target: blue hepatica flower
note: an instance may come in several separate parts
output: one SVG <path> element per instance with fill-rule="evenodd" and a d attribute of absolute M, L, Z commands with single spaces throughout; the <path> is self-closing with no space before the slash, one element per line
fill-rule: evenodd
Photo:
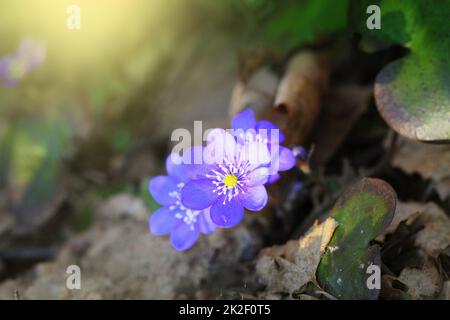
<path fill-rule="evenodd" d="M 232 128 L 238 141 L 242 143 L 248 143 L 254 141 L 259 141 L 267 144 L 269 151 L 271 154 L 271 160 L 269 168 L 269 173 L 270 175 L 267 184 L 275 183 L 281 176 L 277 172 L 289 170 L 294 166 L 296 161 L 293 153 L 290 149 L 280 145 L 284 141 L 285 137 L 275 124 L 265 120 L 257 121 L 255 119 L 254 113 L 252 109 L 246 109 L 232 118 Z"/>
<path fill-rule="evenodd" d="M 188 180 L 184 172 L 184 166 L 179 164 L 178 154 L 170 154 L 166 161 L 166 168 L 169 176 L 158 176 L 151 179 L 149 185 L 149 191 L 153 197 L 162 207 L 153 213 L 149 221 L 149 226 L 152 233 L 157 236 L 170 234 L 171 243 L 174 248 L 181 251 L 189 249 L 194 245 L 198 238 L 200 233 L 209 234 L 214 231 L 215 226 L 211 221 L 209 213 L 209 208 L 202 208 L 202 210 L 195 210 L 187 208 L 180 202 L 180 191 Z"/>
<path fill-rule="evenodd" d="M 45 60 L 46 52 L 46 46 L 30 38 L 24 38 L 21 43 L 15 54 L 6 56 L 0 58 L 0 80 L 3 84 L 5 86 L 11 87 L 16 85 L 18 81 L 22 80 L 27 75 L 37 68 Z"/>
<path fill-rule="evenodd" d="M 169 156 L 166 162 L 168 176 L 156 176 L 150 181 L 149 190 L 155 200 L 163 206 L 152 215 L 149 222 L 151 232 L 156 235 L 170 234 L 172 245 L 178 250 L 186 250 L 193 246 L 201 233 L 212 233 L 216 227 L 229 228 L 240 223 L 244 215 L 244 210 L 259 211 L 265 207 L 268 201 L 268 196 L 265 185 L 276 181 L 279 177 L 278 172 L 290 169 L 296 164 L 295 154 L 289 149 L 280 145 L 285 137 L 276 126 L 268 121 L 256 121 L 252 110 L 245 110 L 233 118 L 231 132 L 221 129 L 214 129 L 208 134 L 206 147 L 196 146 L 185 151 L 182 157 L 174 153 Z"/>
<path fill-rule="evenodd" d="M 269 180 L 271 157 L 267 145 L 260 141 L 252 141 L 242 144 L 236 141 L 235 137 L 223 129 L 215 129 L 207 136 L 208 144 L 202 151 L 204 165 L 186 165 L 189 176 L 193 179 L 184 186 L 181 192 L 181 198 L 184 206 L 198 210 L 210 208 L 211 219 L 217 226 L 225 228 L 237 225 L 242 219 L 244 215 L 244 208 L 253 211 L 259 211 L 267 204 L 268 196 L 264 184 Z"/>

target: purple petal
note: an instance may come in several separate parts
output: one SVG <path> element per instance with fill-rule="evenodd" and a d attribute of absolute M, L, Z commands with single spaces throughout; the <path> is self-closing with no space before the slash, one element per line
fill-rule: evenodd
<path fill-rule="evenodd" d="M 43 44 L 31 38 L 28 37 L 23 39 L 16 53 L 16 57 L 26 65 L 26 71 L 29 72 L 33 70 L 38 66 L 43 63 L 45 59 L 46 51 L 46 46 Z"/>
<path fill-rule="evenodd" d="M 180 251 L 186 250 L 190 248 L 194 245 L 197 240 L 199 236 L 199 231 L 197 227 L 193 224 L 189 225 L 185 223 L 181 223 L 172 231 L 170 239 L 172 244 L 174 248 Z"/>
<path fill-rule="evenodd" d="M 232 160 L 235 156 L 237 151 L 237 146 L 236 141 L 230 133 L 223 129 L 212 129 L 207 136 L 207 146 L 204 148 L 203 159 L 206 164 L 220 164 L 224 162 L 224 159 L 228 159 Z"/>
<path fill-rule="evenodd" d="M 218 227 L 227 228 L 233 227 L 240 223 L 244 215 L 244 209 L 242 205 L 235 198 L 230 201 L 228 201 L 223 204 L 223 196 L 219 199 L 213 204 L 210 210 L 212 220 Z"/>
<path fill-rule="evenodd" d="M 184 152 L 182 158 L 181 158 L 183 162 L 182 167 L 183 175 L 188 179 L 201 179 L 205 178 L 205 175 L 209 173 L 216 166 L 207 165 L 203 163 L 203 156 L 204 148 L 201 146 L 196 146 L 188 148 Z"/>
<path fill-rule="evenodd" d="M 9 73 L 9 69 L 12 62 L 12 60 L 10 57 L 6 56 L 1 58 L 0 59 L 0 76 L 4 77 L 5 76 Z"/>
<path fill-rule="evenodd" d="M 301 146 L 297 146 L 292 149 L 292 152 L 295 157 L 301 159 L 299 160 L 306 161 L 308 158 L 308 154 L 307 150 L 303 147 Z"/>
<path fill-rule="evenodd" d="M 280 179 L 280 175 L 278 174 L 274 174 L 270 175 L 266 184 L 269 185 L 267 184 L 272 184 L 276 182 Z"/>
<path fill-rule="evenodd" d="M 182 158 L 179 154 L 175 153 L 172 153 L 167 157 L 166 162 L 166 169 L 167 171 L 169 176 L 172 177 L 174 181 L 179 182 L 186 182 L 188 181 L 188 177 L 186 175 L 183 164 L 182 163 Z"/>
<path fill-rule="evenodd" d="M 169 205 L 175 203 L 176 199 L 172 196 L 169 195 L 173 192 L 177 192 L 177 188 L 176 184 L 170 177 L 166 176 L 156 176 L 150 180 L 149 185 L 149 191 L 152 196 L 156 202 L 162 205 Z"/>
<path fill-rule="evenodd" d="M 185 164 L 203 164 L 203 156 L 204 148 L 201 146 L 192 146 L 194 147 L 190 147 L 185 150 L 184 149 L 183 155 L 181 159 L 184 165 Z"/>
<path fill-rule="evenodd" d="M 238 152 L 239 159 L 246 161 L 249 161 L 250 164 L 255 167 L 268 164 L 271 160 L 271 155 L 268 148 L 267 144 L 260 142 L 249 142 L 239 148 L 241 149 Z"/>
<path fill-rule="evenodd" d="M 209 208 L 201 212 L 198 216 L 198 224 L 200 232 L 204 234 L 211 234 L 216 228 L 216 227 L 211 218 Z"/>
<path fill-rule="evenodd" d="M 15 87 L 17 84 L 17 80 L 12 77 L 9 76 L 5 78 L 3 84 L 6 87 L 10 87 L 8 88 Z"/>
<path fill-rule="evenodd" d="M 265 184 L 268 180 L 269 176 L 269 169 L 266 167 L 260 167 L 260 168 L 253 170 L 247 177 L 249 181 L 246 186 L 252 186 L 261 185 Z"/>
<path fill-rule="evenodd" d="M 291 150 L 285 147 L 276 145 L 272 145 L 271 151 L 271 155 L 272 159 L 270 165 L 270 174 L 275 174 L 279 171 L 285 171 L 291 169 L 296 164 L 296 160 Z"/>
<path fill-rule="evenodd" d="M 274 143 L 279 144 L 285 140 L 285 137 L 282 132 L 278 129 L 276 125 L 268 121 L 264 120 L 260 121 L 256 124 L 256 129 L 258 133 L 262 135 L 263 138 L 267 138 L 269 143 Z M 277 137 L 278 139 L 275 138 Z M 274 138 L 276 139 L 271 139 Z"/>
<path fill-rule="evenodd" d="M 239 195 L 239 199 L 242 205 L 247 209 L 253 211 L 259 211 L 267 204 L 268 198 L 267 192 L 264 186 L 261 185 L 250 188 L 248 188 L 245 193 Z"/>
<path fill-rule="evenodd" d="M 22 59 L 26 59 L 30 53 L 31 52 L 32 52 L 34 46 L 34 42 L 30 37 L 26 37 L 24 38 L 23 38 L 19 45 L 19 46 L 17 49 L 16 55 L 20 58 Z"/>
<path fill-rule="evenodd" d="M 206 175 L 210 173 L 212 169 L 213 170 L 217 167 L 214 165 L 206 165 L 190 164 L 186 164 L 184 165 L 183 166 L 183 172 L 186 177 L 191 180 L 193 180 L 204 179 Z"/>
<path fill-rule="evenodd" d="M 296 160 L 291 150 L 288 148 L 281 146 L 280 145 L 279 154 L 279 171 L 285 171 L 290 169 L 295 166 L 296 162 Z"/>
<path fill-rule="evenodd" d="M 279 145 L 275 145 L 275 147 L 272 147 L 270 151 L 271 153 L 271 160 L 269 168 L 269 174 L 272 175 L 278 173 L 279 165 Z"/>
<path fill-rule="evenodd" d="M 17 81 L 11 73 L 11 67 L 14 62 L 13 58 L 9 56 L 6 56 L 0 59 L 0 77 L 3 83 L 3 86 L 8 87 L 12 87 L 16 85 Z"/>
<path fill-rule="evenodd" d="M 152 214 L 149 220 L 149 226 L 151 233 L 157 236 L 169 234 L 172 230 L 180 221 L 175 216 L 176 211 L 169 209 L 169 206 L 160 208 Z"/>
<path fill-rule="evenodd" d="M 236 138 L 236 142 L 244 144 L 247 139 L 249 139 L 252 141 L 255 140 L 256 132 L 257 131 L 253 129 L 245 130 L 238 128 L 240 129 L 232 129 L 234 130 L 230 133 Z"/>
<path fill-rule="evenodd" d="M 245 131 L 249 129 L 254 129 L 256 125 L 256 122 L 253 110 L 251 109 L 247 109 L 235 115 L 232 119 L 232 129 L 236 130 L 237 129 L 242 129 Z"/>
<path fill-rule="evenodd" d="M 191 180 L 185 185 L 181 191 L 181 199 L 184 206 L 191 209 L 197 210 L 201 210 L 210 207 L 214 202 L 217 198 L 217 194 L 213 192 L 215 186 L 210 179 L 202 179 L 198 180 Z"/>

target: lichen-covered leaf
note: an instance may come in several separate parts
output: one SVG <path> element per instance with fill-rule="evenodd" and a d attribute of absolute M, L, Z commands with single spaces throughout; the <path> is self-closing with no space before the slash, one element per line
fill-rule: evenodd
<path fill-rule="evenodd" d="M 399 277 L 399 281 L 405 284 L 408 288 L 408 294 L 414 299 L 428 298 L 432 298 L 439 293 L 439 291 L 442 286 L 442 280 L 436 267 L 434 263 L 430 259 L 422 269 L 411 268 L 407 268 L 403 269 Z"/>
<path fill-rule="evenodd" d="M 367 285 L 369 275 L 366 271 L 371 264 L 380 266 L 380 256 L 379 247 L 375 245 L 371 246 L 368 244 L 389 225 L 395 212 L 396 198 L 395 191 L 385 182 L 378 179 L 364 178 L 353 186 L 338 200 L 333 209 L 332 216 L 339 224 L 320 262 L 317 272 L 317 280 L 324 290 L 333 296 L 340 299 L 376 299 L 379 293 L 378 289 L 369 289 Z"/>

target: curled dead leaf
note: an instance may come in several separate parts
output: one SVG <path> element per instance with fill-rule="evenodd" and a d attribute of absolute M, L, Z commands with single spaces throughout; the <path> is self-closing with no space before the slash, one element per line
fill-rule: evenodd
<path fill-rule="evenodd" d="M 407 294 L 408 287 L 400 281 L 395 277 L 390 275 L 382 275 L 381 284 L 380 297 L 386 300 L 401 300 L 410 299 L 408 292 Z"/>
<path fill-rule="evenodd" d="M 414 299 L 418 299 L 435 297 L 440 291 L 442 286 L 441 279 L 438 270 L 435 265 L 430 258 L 422 269 L 411 268 L 407 268 L 402 271 L 398 279 L 408 287 L 407 293 Z"/>
<path fill-rule="evenodd" d="M 326 89 L 328 85 L 330 69 L 329 66 L 330 55 L 325 53 L 323 54 L 313 53 L 309 51 L 301 51 L 290 60 L 285 73 L 278 88 L 274 104 L 275 107 L 278 111 L 287 113 L 287 117 L 283 132 L 285 132 L 287 143 L 298 145 L 304 144 L 308 137 L 316 121 L 320 111 L 320 97 Z"/>
<path fill-rule="evenodd" d="M 450 245 L 450 220 L 443 210 L 434 203 L 400 202 L 397 206 L 397 210 L 394 219 L 381 238 L 377 240 L 382 240 L 386 234 L 394 232 L 402 221 L 404 221 L 409 225 L 415 223 L 423 226 L 422 230 L 419 230 L 415 235 L 414 241 L 416 246 L 423 249 L 430 256 L 436 257 Z"/>
<path fill-rule="evenodd" d="M 262 250 L 256 266 L 257 272 L 263 283 L 267 285 L 267 292 L 287 292 L 291 294 L 313 279 L 322 254 L 331 238 L 337 226 L 337 222 L 332 218 L 329 218 L 321 224 L 315 223 L 313 227 L 306 233 L 306 235 L 298 240 L 289 241 L 285 245 L 272 247 Z"/>
<path fill-rule="evenodd" d="M 450 300 L 450 281 L 445 281 L 447 282 L 444 282 L 441 293 L 439 297 L 439 299 L 444 300 Z"/>
<path fill-rule="evenodd" d="M 246 81 L 239 80 L 233 88 L 229 109 L 229 114 L 232 116 L 242 111 L 247 108 L 253 109 L 258 115 L 263 112 L 270 110 L 274 99 L 279 79 L 276 74 L 267 68 L 262 68 L 255 71 L 255 73 Z"/>
<path fill-rule="evenodd" d="M 428 144 L 406 139 L 399 140 L 400 146 L 392 160 L 392 165 L 409 174 L 417 173 L 423 178 L 432 180 L 434 188 L 441 198 L 444 199 L 450 195 L 450 145 L 440 145 Z"/>

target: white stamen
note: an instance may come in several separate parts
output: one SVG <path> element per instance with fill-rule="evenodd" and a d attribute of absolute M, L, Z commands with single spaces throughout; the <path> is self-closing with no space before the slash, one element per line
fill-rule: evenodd
<path fill-rule="evenodd" d="M 249 172 L 250 163 L 247 161 L 241 162 L 237 160 L 236 164 L 227 159 L 225 159 L 223 164 L 219 164 L 218 167 L 221 170 L 212 170 L 211 173 L 207 174 L 206 177 L 213 179 L 212 183 L 216 188 L 212 191 L 220 196 L 224 195 L 223 205 L 230 201 L 235 197 L 240 194 L 245 193 L 245 186 L 249 181 L 247 176 Z M 231 187 L 225 184 L 225 179 L 227 175 L 231 175 L 236 176 L 237 180 L 235 185 Z"/>

